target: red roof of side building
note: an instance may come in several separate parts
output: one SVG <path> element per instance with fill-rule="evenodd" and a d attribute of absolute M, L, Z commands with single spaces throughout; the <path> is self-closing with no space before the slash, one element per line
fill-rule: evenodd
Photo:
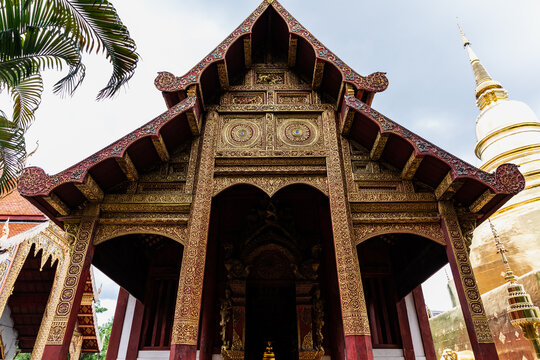
<path fill-rule="evenodd" d="M 33 216 L 39 216 L 44 217 L 42 212 L 34 206 L 27 200 L 20 195 L 18 191 L 13 191 L 7 196 L 0 200 L 0 216 L 18 215 Z"/>

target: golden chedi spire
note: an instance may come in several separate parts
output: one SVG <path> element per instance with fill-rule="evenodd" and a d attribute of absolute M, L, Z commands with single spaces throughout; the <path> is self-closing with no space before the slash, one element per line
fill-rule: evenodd
<path fill-rule="evenodd" d="M 511 322 L 514 327 L 519 327 L 523 332 L 525 338 L 530 341 L 537 358 L 540 359 L 540 312 L 538 307 L 533 304 L 530 296 L 525 290 L 522 284 L 517 283 L 517 279 L 510 267 L 509 263 L 505 254 L 507 251 L 501 241 L 493 224 L 489 221 L 492 233 L 494 238 L 498 253 L 500 253 L 505 267 L 506 273 L 505 279 L 509 282 L 507 286 L 508 296 L 507 298 L 509 306 L 507 309 Z"/>
<path fill-rule="evenodd" d="M 476 83 L 476 88 L 475 93 L 477 101 L 476 103 L 480 110 L 484 110 L 488 106 L 502 100 L 508 100 L 508 94 L 501 84 L 492 78 L 472 49 L 469 42 L 458 22 L 458 26 L 462 39 L 464 48 L 466 49 L 474 74 Z"/>

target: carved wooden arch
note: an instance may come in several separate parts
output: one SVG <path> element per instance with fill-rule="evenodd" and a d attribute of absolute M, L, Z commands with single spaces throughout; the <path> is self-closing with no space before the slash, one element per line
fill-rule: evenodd
<path fill-rule="evenodd" d="M 306 185 L 319 191 L 324 195 L 328 197 L 328 187 L 326 177 L 284 177 L 265 176 L 261 177 L 253 177 L 249 178 L 241 177 L 235 177 L 219 178 L 215 179 L 213 197 L 234 186 L 241 185 L 250 185 L 255 187 L 264 192 L 267 196 L 271 198 L 279 191 L 286 187 L 293 185 Z"/>
<path fill-rule="evenodd" d="M 402 224 L 369 224 L 355 225 L 354 229 L 355 239 L 355 246 L 356 246 L 374 237 L 387 234 L 410 234 L 419 236 L 434 242 L 445 247 L 446 244 L 440 223 L 404 223 Z"/>
<path fill-rule="evenodd" d="M 158 225 L 132 224 L 99 224 L 94 237 L 94 246 L 104 243 L 108 241 L 125 235 L 142 234 L 150 234 L 163 236 L 181 244 L 184 248 L 186 245 L 186 226 Z"/>

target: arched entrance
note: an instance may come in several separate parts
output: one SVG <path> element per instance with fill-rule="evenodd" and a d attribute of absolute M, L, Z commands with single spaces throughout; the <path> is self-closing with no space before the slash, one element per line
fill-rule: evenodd
<path fill-rule="evenodd" d="M 328 198 L 310 186 L 297 184 L 283 188 L 270 198 L 258 188 L 248 185 L 238 185 L 224 191 L 214 198 L 212 206 L 205 274 L 200 341 L 200 359 L 210 359 L 213 354 L 222 354 L 224 358 L 247 359 L 261 359 L 268 340 L 272 343 L 276 358 L 296 360 L 310 354 L 316 358 L 326 354 L 336 358 L 343 340 L 338 287 Z"/>
<path fill-rule="evenodd" d="M 392 233 L 377 236 L 360 243 L 357 247 L 367 310 L 369 319 L 372 342 L 375 359 L 379 350 L 396 351 L 395 356 L 407 356 L 406 351 L 419 355 L 424 352 L 421 330 L 429 332 L 429 326 L 417 319 L 416 308 L 426 311 L 420 307 L 416 307 L 412 294 L 423 282 L 448 262 L 444 246 L 426 238 L 417 235 Z M 413 340 L 415 336 L 420 340 L 413 346 Z M 425 325 L 428 329 L 419 329 Z"/>
<path fill-rule="evenodd" d="M 180 269 L 182 260 L 183 246 L 179 243 L 164 236 L 152 234 L 131 234 L 118 237 L 107 241 L 96 246 L 93 258 L 93 265 L 114 281 L 126 292 L 134 305 L 128 308 L 132 309 L 130 313 L 126 313 L 123 324 L 114 324 L 128 329 L 122 332 L 123 340 L 129 342 L 131 348 L 124 351 L 170 350 L 170 344 Z M 134 358 L 138 355 L 121 354 L 120 358 Z"/>
<path fill-rule="evenodd" d="M 49 258 L 45 260 L 43 250 L 36 251 L 36 245 L 33 244 L 27 254 L 23 265 L 15 281 L 12 293 L 8 299 L 6 309 L 3 311 L 9 313 L 5 320 L 12 322 L 11 328 L 17 333 L 18 347 L 21 353 L 30 353 L 33 351 L 42 321 L 45 313 L 57 270 L 58 262 Z"/>

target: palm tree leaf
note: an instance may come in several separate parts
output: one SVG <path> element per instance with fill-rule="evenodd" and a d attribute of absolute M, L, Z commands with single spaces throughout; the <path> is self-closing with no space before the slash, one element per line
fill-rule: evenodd
<path fill-rule="evenodd" d="M 133 75 L 140 56 L 136 53 L 136 46 L 127 29 L 121 21 L 113 5 L 108 0 L 52 0 L 62 13 L 67 14 L 64 25 L 66 30 L 84 51 L 104 52 L 113 67 L 113 72 L 106 86 L 98 94 L 97 99 L 112 97 Z"/>
<path fill-rule="evenodd" d="M 40 74 L 35 74 L 26 78 L 25 78 L 15 86 L 11 87 L 11 94 L 14 102 L 13 117 L 13 122 L 22 128 L 27 129 L 33 121 L 35 117 L 34 113 L 39 106 L 41 99 L 41 95 L 43 91 L 43 82 Z"/>
<path fill-rule="evenodd" d="M 0 116 L 0 197 L 4 196 L 14 189 L 17 184 L 17 180 L 23 170 L 26 158 L 24 135 L 24 130 L 20 128 L 3 116 Z"/>
<path fill-rule="evenodd" d="M 5 82 L 13 86 L 22 81 L 23 78 L 28 77 L 45 69 L 62 69 L 63 64 L 67 64 L 69 68 L 68 74 L 54 85 L 54 92 L 62 94 L 72 94 L 80 84 L 84 78 L 85 70 L 82 60 L 80 49 L 76 43 L 63 32 L 57 29 L 29 28 L 23 40 L 21 50 L 21 54 L 15 54 L 3 53 L 0 65 L 0 82 Z"/>

